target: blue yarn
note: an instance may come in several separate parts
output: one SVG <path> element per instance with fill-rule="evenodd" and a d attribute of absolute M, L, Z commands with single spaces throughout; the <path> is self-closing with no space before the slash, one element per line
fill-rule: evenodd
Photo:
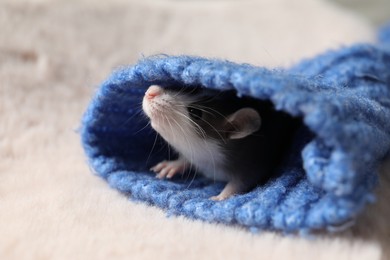
<path fill-rule="evenodd" d="M 373 202 L 373 191 L 377 183 L 377 172 L 379 164 L 390 149 L 390 25 L 381 31 L 378 45 L 360 44 L 328 52 L 300 63 L 289 70 L 271 70 L 244 64 L 237 64 L 226 61 L 186 56 L 160 56 L 145 58 L 133 66 L 122 68 L 116 71 L 102 84 L 84 115 L 82 123 L 82 142 L 92 168 L 113 187 L 133 198 L 165 209 L 168 213 L 206 221 L 245 226 L 253 230 L 309 231 L 316 229 L 332 230 L 352 222 L 368 202 Z M 185 87 L 202 87 L 224 91 L 235 89 L 239 96 L 249 96 L 261 100 L 271 100 L 276 109 L 302 118 L 303 124 L 292 145 L 290 155 L 279 168 L 279 176 L 248 193 L 236 196 L 221 202 L 210 201 L 209 197 L 219 193 L 225 184 L 203 178 L 179 177 L 169 180 L 156 179 L 148 170 L 150 166 L 169 156 L 169 151 L 164 141 L 149 127 L 145 127 L 147 120 L 141 110 L 141 101 L 146 89 L 151 84 L 169 85 L 173 84 Z"/>

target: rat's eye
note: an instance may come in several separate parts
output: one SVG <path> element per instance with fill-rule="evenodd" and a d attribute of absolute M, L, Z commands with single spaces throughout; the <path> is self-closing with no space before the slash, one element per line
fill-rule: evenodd
<path fill-rule="evenodd" d="M 195 120 L 200 120 L 202 117 L 202 111 L 198 109 L 192 107 L 188 107 L 188 111 L 191 118 Z"/>

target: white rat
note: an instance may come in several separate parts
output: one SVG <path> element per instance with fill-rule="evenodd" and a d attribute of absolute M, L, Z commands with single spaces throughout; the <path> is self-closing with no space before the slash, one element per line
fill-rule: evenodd
<path fill-rule="evenodd" d="M 179 154 L 178 159 L 171 161 L 162 161 L 150 169 L 157 173 L 157 178 L 171 178 L 176 174 L 185 172 L 188 168 L 193 167 L 207 177 L 215 180 L 228 182 L 219 195 L 211 197 L 212 200 L 223 200 L 235 194 L 246 192 L 260 183 L 269 179 L 276 164 L 280 159 L 285 135 L 277 136 L 281 130 L 288 130 L 281 127 L 278 118 L 273 118 L 277 124 L 276 128 L 267 124 L 263 132 L 262 119 L 258 110 L 250 106 L 244 101 L 234 96 L 221 93 L 210 96 L 207 91 L 199 88 L 194 89 L 180 88 L 163 88 L 157 85 L 152 85 L 147 90 L 144 96 L 142 106 L 145 113 L 149 118 L 151 125 Z M 264 114 L 268 120 L 278 112 L 267 109 Z"/>

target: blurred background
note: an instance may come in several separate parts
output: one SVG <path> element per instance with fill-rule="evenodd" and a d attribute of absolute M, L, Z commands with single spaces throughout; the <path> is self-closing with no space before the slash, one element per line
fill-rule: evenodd
<path fill-rule="evenodd" d="M 361 14 L 366 17 L 376 25 L 382 25 L 385 23 L 390 22 L 390 0 L 374 0 L 370 1 L 364 0 L 330 0 L 344 7 L 354 11 Z"/>

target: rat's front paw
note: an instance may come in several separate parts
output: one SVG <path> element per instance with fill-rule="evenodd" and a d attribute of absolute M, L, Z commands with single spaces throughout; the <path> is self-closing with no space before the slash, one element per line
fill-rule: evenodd
<path fill-rule="evenodd" d="M 161 179 L 166 178 L 171 178 L 178 173 L 182 173 L 186 170 L 188 163 L 181 159 L 177 159 L 179 160 L 171 161 L 164 161 L 159 163 L 155 166 L 150 169 L 154 172 L 157 173 L 156 177 Z"/>

